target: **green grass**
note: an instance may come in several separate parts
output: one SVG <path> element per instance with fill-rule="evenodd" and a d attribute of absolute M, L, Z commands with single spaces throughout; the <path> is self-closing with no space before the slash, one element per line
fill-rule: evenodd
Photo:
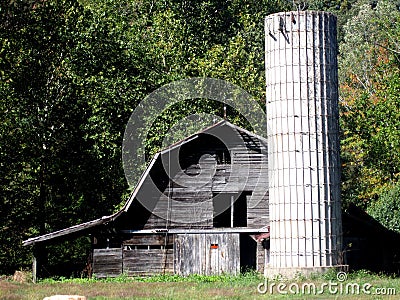
<path fill-rule="evenodd" d="M 301 294 L 291 294 L 289 287 L 313 284 L 318 288 L 323 284 L 340 284 L 336 277 L 336 273 L 332 272 L 323 275 L 315 274 L 307 278 L 299 274 L 295 279 L 287 280 L 280 278 L 268 281 L 269 286 L 273 283 L 275 288 L 271 296 L 268 290 L 264 295 L 258 292 L 257 287 L 260 283 L 264 283 L 264 278 L 256 273 L 248 273 L 238 276 L 225 275 L 215 276 L 192 275 L 185 277 L 174 275 L 161 275 L 149 277 L 135 277 L 131 278 L 123 275 L 116 278 L 100 279 L 70 279 L 62 278 L 41 280 L 37 284 L 29 283 L 18 283 L 7 280 L 0 280 L 0 299 L 42 299 L 47 296 L 58 294 L 75 294 L 84 295 L 91 299 L 218 299 L 336 299 L 340 298 L 353 299 L 398 299 L 399 295 L 375 295 L 376 288 L 394 289 L 400 295 L 400 278 L 374 274 L 364 271 L 348 274 L 347 280 L 342 282 L 343 286 L 349 283 L 362 285 L 367 284 L 371 285 L 370 294 L 346 295 L 345 292 L 332 294 L 326 288 L 323 294 L 319 295 Z M 286 294 L 279 294 L 276 287 L 280 284 L 287 287 L 282 289 Z"/>

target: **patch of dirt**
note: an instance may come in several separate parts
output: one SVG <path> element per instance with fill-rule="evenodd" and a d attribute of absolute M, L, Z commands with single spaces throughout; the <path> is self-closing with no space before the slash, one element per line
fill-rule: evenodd
<path fill-rule="evenodd" d="M 18 285 L 15 283 L 8 281 L 8 279 L 0 279 L 0 299 L 9 300 L 14 300 L 19 299 L 21 298 L 12 293 L 18 289 Z"/>
<path fill-rule="evenodd" d="M 5 280 L 0 280 L 0 291 L 5 291 L 17 289 L 18 287 L 15 283 Z"/>

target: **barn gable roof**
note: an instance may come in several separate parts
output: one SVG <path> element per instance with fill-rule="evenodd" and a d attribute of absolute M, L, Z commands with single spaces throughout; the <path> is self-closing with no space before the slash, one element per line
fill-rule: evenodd
<path fill-rule="evenodd" d="M 144 172 L 138 182 L 122 209 L 115 213 L 108 216 L 104 216 L 100 218 L 63 229 L 39 236 L 27 239 L 23 241 L 23 246 L 34 245 L 32 244 L 45 242 L 53 239 L 57 239 L 69 235 L 82 235 L 87 232 L 90 232 L 95 227 L 102 225 L 106 225 L 116 219 L 122 214 L 128 211 L 134 200 L 141 188 L 150 171 L 159 157 L 159 156 L 164 154 L 192 141 L 197 138 L 201 134 L 206 134 L 214 129 L 218 127 L 227 126 L 236 131 L 244 134 L 255 140 L 257 140 L 267 146 L 267 139 L 235 125 L 225 120 L 222 120 L 214 124 L 167 147 L 163 149 L 155 154 Z"/>

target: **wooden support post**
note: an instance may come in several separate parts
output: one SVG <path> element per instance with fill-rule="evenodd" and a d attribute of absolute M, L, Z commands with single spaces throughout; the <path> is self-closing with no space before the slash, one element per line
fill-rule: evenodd
<path fill-rule="evenodd" d="M 43 268 L 41 267 L 46 264 L 47 260 L 47 256 L 46 247 L 41 243 L 37 244 L 33 244 L 33 250 L 32 271 L 32 279 L 35 284 L 39 278 L 43 275 L 42 272 Z"/>
<path fill-rule="evenodd" d="M 32 279 L 33 283 L 36 283 L 37 281 L 37 252 L 36 246 L 34 243 L 33 248 L 33 254 L 32 271 Z"/>
<path fill-rule="evenodd" d="M 230 227 L 233 228 L 234 226 L 234 197 L 235 196 L 231 195 L 230 200 L 230 204 L 231 218 Z"/>

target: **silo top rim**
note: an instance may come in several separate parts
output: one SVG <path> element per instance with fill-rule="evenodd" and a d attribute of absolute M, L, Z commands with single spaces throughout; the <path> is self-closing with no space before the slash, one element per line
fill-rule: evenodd
<path fill-rule="evenodd" d="M 337 18 L 336 15 L 330 12 L 325 11 L 321 11 L 307 10 L 302 11 L 298 10 L 300 11 L 289 11 L 274 13 L 267 16 L 266 17 L 265 19 L 271 19 L 278 16 L 283 16 L 300 15 L 298 16 L 305 15 L 325 15 Z"/>

